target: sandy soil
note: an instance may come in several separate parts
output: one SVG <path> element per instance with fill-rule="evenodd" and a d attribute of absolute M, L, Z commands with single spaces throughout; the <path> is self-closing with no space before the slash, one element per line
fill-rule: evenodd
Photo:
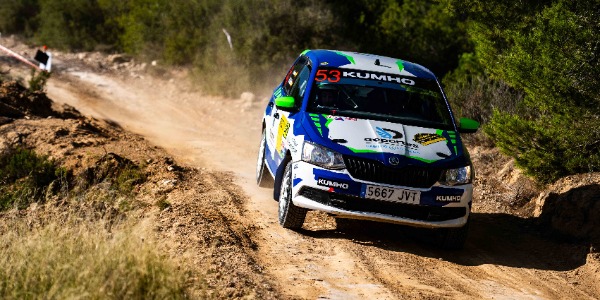
<path fill-rule="evenodd" d="M 170 71 L 158 77 L 147 71 L 126 72 L 90 64 L 84 57 L 57 53 L 54 58 L 55 73 L 48 84 L 48 96 L 56 102 L 71 104 L 85 114 L 117 124 L 129 131 L 142 135 L 152 143 L 163 148 L 184 165 L 230 176 L 204 178 L 205 184 L 217 186 L 225 193 L 234 193 L 240 203 L 227 203 L 220 200 L 214 203 L 231 209 L 222 211 L 229 224 L 247 246 L 241 255 L 246 255 L 251 266 L 250 271 L 264 274 L 264 291 L 255 296 L 291 299 L 444 299 L 448 298 L 471 299 L 600 299 L 600 276 L 597 259 L 584 244 L 562 242 L 539 233 L 535 220 L 521 216 L 498 199 L 514 197 L 514 192 L 505 188 L 495 190 L 489 180 L 480 181 L 484 191 L 476 193 L 469 240 L 462 251 L 443 251 L 428 243 L 428 232 L 386 224 L 350 221 L 341 229 L 337 229 L 335 220 L 324 214 L 310 213 L 302 231 L 296 232 L 283 229 L 277 224 L 277 203 L 272 200 L 272 191 L 255 187 L 254 174 L 256 154 L 260 132 L 260 119 L 267 96 L 228 99 L 203 95 L 199 88 L 186 83 L 184 72 Z M 186 209 L 170 216 L 169 224 L 177 223 L 185 228 L 203 208 L 195 197 L 186 197 L 182 187 L 182 196 L 177 198 Z M 191 238 L 193 229 L 177 238 L 182 248 L 190 248 L 197 238 Z M 473 151 L 473 157 L 489 155 L 483 151 Z M 226 255 L 222 249 L 218 254 Z"/>

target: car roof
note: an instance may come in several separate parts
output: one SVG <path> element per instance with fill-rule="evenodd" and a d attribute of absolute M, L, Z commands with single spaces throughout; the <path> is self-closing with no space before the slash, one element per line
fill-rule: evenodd
<path fill-rule="evenodd" d="M 343 69 L 348 69 L 392 74 L 436 80 L 435 75 L 425 67 L 411 62 L 395 58 L 370 54 L 332 50 L 320 50 L 305 50 L 302 54 L 310 58 L 314 65 L 332 67 Z"/>

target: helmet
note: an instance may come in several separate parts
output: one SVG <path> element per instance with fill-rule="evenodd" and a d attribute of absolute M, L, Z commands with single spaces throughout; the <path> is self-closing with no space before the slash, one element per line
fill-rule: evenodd
<path fill-rule="evenodd" d="M 336 102 L 337 102 L 339 90 L 333 86 L 331 85 L 319 85 L 318 88 L 316 95 L 317 95 L 317 99 L 316 100 L 318 105 L 329 106 L 335 106 Z"/>

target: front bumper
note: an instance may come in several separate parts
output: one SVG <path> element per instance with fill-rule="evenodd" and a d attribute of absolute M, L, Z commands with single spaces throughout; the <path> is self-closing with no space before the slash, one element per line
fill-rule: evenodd
<path fill-rule="evenodd" d="M 470 213 L 472 194 L 472 184 L 450 187 L 437 184 L 429 188 L 415 188 L 400 186 L 393 186 L 354 179 L 346 170 L 329 170 L 301 161 L 295 163 L 293 167 L 294 185 L 292 190 L 293 196 L 292 201 L 297 206 L 313 210 L 322 211 L 343 218 L 361 219 L 431 228 L 460 227 L 466 223 Z M 409 204 L 370 199 L 365 196 L 365 190 L 368 185 L 417 191 L 421 194 L 419 204 Z M 445 201 L 452 198 L 451 202 Z"/>

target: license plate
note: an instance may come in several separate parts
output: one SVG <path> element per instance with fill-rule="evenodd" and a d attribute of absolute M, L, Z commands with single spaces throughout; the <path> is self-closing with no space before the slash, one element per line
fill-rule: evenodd
<path fill-rule="evenodd" d="M 386 201 L 402 203 L 413 204 L 420 204 L 420 191 L 416 191 L 403 189 L 392 188 L 377 186 L 367 185 L 364 197 L 370 199 L 382 200 Z"/>

